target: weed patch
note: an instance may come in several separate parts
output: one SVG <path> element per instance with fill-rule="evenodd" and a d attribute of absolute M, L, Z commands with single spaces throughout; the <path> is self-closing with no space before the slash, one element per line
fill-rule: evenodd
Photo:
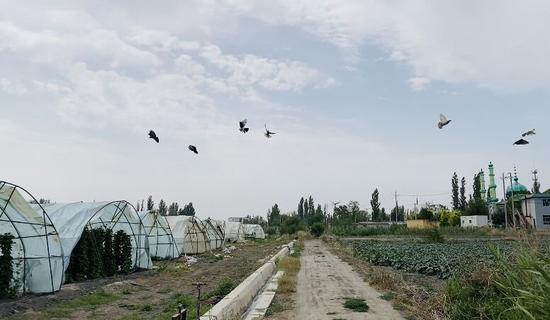
<path fill-rule="evenodd" d="M 356 298 L 345 298 L 344 307 L 348 309 L 352 310 L 356 312 L 366 312 L 369 310 L 369 306 L 366 303 L 364 299 Z"/>

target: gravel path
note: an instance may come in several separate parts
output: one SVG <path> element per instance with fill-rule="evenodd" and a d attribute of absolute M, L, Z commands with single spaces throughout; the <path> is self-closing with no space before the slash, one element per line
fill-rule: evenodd
<path fill-rule="evenodd" d="M 325 245 L 320 240 L 306 241 L 301 258 L 301 267 L 298 277 L 298 282 L 296 298 L 296 319 L 344 319 L 348 320 L 361 319 L 383 320 L 387 319 L 405 319 L 402 315 L 392 307 L 391 303 L 380 298 L 381 294 L 371 287 L 350 266 L 328 251 Z M 363 298 L 370 308 L 367 313 L 356 312 L 343 308 L 345 298 Z"/>

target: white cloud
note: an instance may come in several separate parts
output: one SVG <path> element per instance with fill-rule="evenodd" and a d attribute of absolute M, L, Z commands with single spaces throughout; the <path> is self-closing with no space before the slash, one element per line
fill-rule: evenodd
<path fill-rule="evenodd" d="M 8 79 L 4 78 L 0 78 L 0 91 L 2 91 L 9 94 L 19 95 L 23 95 L 29 92 L 28 88 L 24 84 L 19 81 L 12 81 Z"/>
<path fill-rule="evenodd" d="M 409 86 L 414 90 L 417 91 L 421 91 L 425 89 L 431 82 L 431 80 L 427 78 L 421 77 L 414 77 L 408 79 Z"/>
<path fill-rule="evenodd" d="M 550 65 L 546 60 L 550 53 L 550 43 L 543 37 L 550 28 L 548 17 L 550 2 L 535 0 L 519 2 L 510 0 L 505 1 L 457 2 L 420 0 L 416 1 L 332 0 L 323 1 L 309 0 L 284 0 L 265 2 L 249 0 L 226 0 L 226 4 L 234 8 L 235 12 L 258 19 L 267 24 L 296 26 L 307 32 L 335 45 L 353 56 L 357 54 L 357 49 L 366 43 L 375 44 L 387 51 L 390 59 L 408 64 L 414 75 L 451 83 L 470 83 L 502 92 L 518 92 L 540 88 L 550 90 Z"/>

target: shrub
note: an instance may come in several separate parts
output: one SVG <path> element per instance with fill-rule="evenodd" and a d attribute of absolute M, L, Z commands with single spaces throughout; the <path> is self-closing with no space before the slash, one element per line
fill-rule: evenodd
<path fill-rule="evenodd" d="M 279 230 L 281 234 L 294 234 L 298 232 L 298 231 L 302 231 L 306 229 L 305 228 L 302 221 L 299 217 L 295 216 L 287 216 L 283 221 Z"/>
<path fill-rule="evenodd" d="M 123 273 L 129 273 L 132 269 L 132 249 L 130 237 L 122 230 L 118 230 L 114 237 L 113 244 L 114 249 L 113 252 L 116 264 L 117 270 Z"/>
<path fill-rule="evenodd" d="M 432 211 L 427 208 L 422 208 L 419 213 L 418 212 L 417 219 L 419 219 L 430 220 L 430 221 L 434 220 L 434 215 Z"/>
<path fill-rule="evenodd" d="M 325 228 L 323 224 L 318 222 L 312 225 L 310 229 L 310 233 L 315 237 L 320 237 L 324 232 Z"/>
<path fill-rule="evenodd" d="M 13 274 L 13 259 L 11 254 L 13 241 L 14 238 L 12 234 L 7 233 L 0 236 L 0 295 L 0 299 L 9 297 L 13 292 L 11 285 Z"/>
<path fill-rule="evenodd" d="M 369 310 L 369 306 L 366 304 L 364 299 L 352 298 L 346 298 L 344 305 L 345 308 L 353 310 L 357 312 L 366 312 Z"/>

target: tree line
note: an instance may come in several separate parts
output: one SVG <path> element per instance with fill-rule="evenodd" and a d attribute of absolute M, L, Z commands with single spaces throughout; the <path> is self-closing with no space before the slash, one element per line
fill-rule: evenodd
<path fill-rule="evenodd" d="M 136 209 L 138 212 L 141 211 L 155 212 L 161 215 L 166 216 L 175 216 L 179 215 L 190 216 L 195 216 L 196 212 L 193 206 L 192 201 L 182 207 L 176 202 L 172 202 L 169 206 L 162 198 L 159 202 L 158 207 L 156 207 L 154 202 L 152 196 L 149 196 L 146 203 L 144 200 L 138 201 L 136 205 Z"/>

